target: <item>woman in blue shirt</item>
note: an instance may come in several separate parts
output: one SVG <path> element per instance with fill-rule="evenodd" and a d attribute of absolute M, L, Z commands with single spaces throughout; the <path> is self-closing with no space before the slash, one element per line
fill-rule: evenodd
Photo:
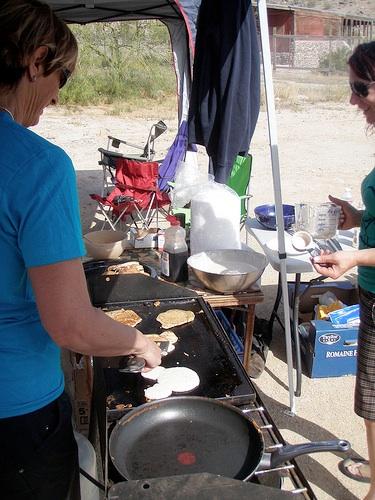
<path fill-rule="evenodd" d="M 77 449 L 72 431 L 70 406 L 64 393 L 64 380 L 60 362 L 60 347 L 66 348 L 79 353 L 98 356 L 139 355 L 145 358 L 147 369 L 160 364 L 160 349 L 138 330 L 116 322 L 91 305 L 81 260 L 85 252 L 82 240 L 75 174 L 72 162 L 65 152 L 28 129 L 37 124 L 45 107 L 58 103 L 58 94 L 74 69 L 77 57 L 77 43 L 69 28 L 53 14 L 50 7 L 35 0 L 4 0 L 0 8 L 0 260 L 0 497 L 14 500 L 21 499 L 55 500 L 78 497 L 73 494 L 72 485 L 77 477 Z"/>
<path fill-rule="evenodd" d="M 365 420 L 369 458 L 369 462 L 363 460 L 347 459 L 341 464 L 341 469 L 348 476 L 361 481 L 370 482 L 370 489 L 366 497 L 367 500 L 375 500 L 375 318 L 374 314 L 375 300 L 375 167 L 363 180 L 361 188 L 362 199 L 365 207 L 364 211 L 357 210 L 347 202 L 333 197 L 329 199 L 342 207 L 342 212 L 340 224 L 340 229 L 348 229 L 360 226 L 359 249 L 351 251 L 343 251 L 321 256 L 315 258 L 313 263 L 316 270 L 323 275 L 336 279 L 354 266 L 358 266 L 358 279 L 360 298 L 360 323 L 358 340 L 357 363 L 357 372 L 355 394 L 355 412 Z M 375 125 L 375 42 L 359 44 L 349 59 L 349 80 L 351 91 L 350 103 L 362 111 L 369 127 L 373 129 Z"/>

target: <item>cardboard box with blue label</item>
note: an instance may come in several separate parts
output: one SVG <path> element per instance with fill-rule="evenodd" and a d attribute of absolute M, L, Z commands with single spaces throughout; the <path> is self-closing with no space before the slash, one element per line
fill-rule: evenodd
<path fill-rule="evenodd" d="M 356 373 L 357 344 L 358 328 L 333 328 L 331 321 L 319 320 L 313 320 L 307 323 L 303 323 L 299 326 L 301 354 L 307 370 L 307 374 L 312 378 L 325 377 L 336 377 L 346 375 L 352 375 Z"/>
<path fill-rule="evenodd" d="M 299 318 L 302 322 L 299 326 L 301 353 L 307 373 L 311 378 L 328 377 L 336 377 L 346 375 L 354 375 L 356 372 L 358 327 L 354 326 L 347 328 L 333 326 L 332 322 L 328 320 L 314 319 L 314 310 L 319 302 L 319 296 L 327 291 L 331 292 L 346 305 L 350 306 L 358 302 L 358 289 L 348 282 L 328 282 L 306 287 L 300 298 L 299 311 Z"/>

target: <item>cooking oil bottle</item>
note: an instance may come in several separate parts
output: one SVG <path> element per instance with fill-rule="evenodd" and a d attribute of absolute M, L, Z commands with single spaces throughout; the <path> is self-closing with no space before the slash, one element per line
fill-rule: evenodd
<path fill-rule="evenodd" d="M 178 282 L 187 281 L 188 277 L 187 259 L 188 257 L 188 247 L 186 241 L 186 233 L 184 228 L 180 226 L 180 222 L 175 216 L 170 216 L 166 219 L 172 224 L 165 231 L 165 238 L 163 250 L 161 257 L 161 273 L 162 277 L 171 282 Z"/>

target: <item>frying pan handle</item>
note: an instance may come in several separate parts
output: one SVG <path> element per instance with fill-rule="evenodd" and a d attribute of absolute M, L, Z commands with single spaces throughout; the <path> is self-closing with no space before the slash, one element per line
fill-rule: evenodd
<path fill-rule="evenodd" d="M 320 452 L 331 451 L 346 452 L 350 450 L 351 446 L 349 442 L 345 440 L 328 440 L 324 441 L 320 441 L 299 444 L 297 445 L 285 445 L 279 448 L 275 451 L 271 453 L 264 453 L 257 470 L 261 470 L 276 467 L 285 462 L 291 460 L 300 455 Z"/>

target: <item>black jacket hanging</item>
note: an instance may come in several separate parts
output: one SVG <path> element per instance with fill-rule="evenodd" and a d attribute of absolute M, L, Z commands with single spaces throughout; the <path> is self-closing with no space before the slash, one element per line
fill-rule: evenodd
<path fill-rule="evenodd" d="M 192 92 L 189 111 L 189 143 L 204 145 L 210 158 L 216 181 L 226 183 L 236 156 L 241 153 L 247 153 L 259 114 L 260 96 L 260 62 L 256 28 L 251 0 L 203 0 L 198 15 L 196 46 L 193 75 Z"/>

